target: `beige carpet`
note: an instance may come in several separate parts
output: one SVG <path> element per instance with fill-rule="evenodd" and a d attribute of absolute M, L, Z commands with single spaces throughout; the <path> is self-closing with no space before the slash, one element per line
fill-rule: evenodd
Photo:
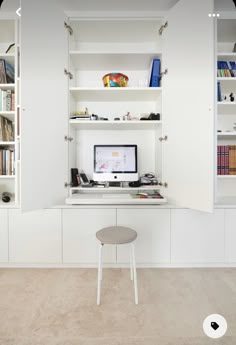
<path fill-rule="evenodd" d="M 105 269 L 103 277 L 102 298 L 102 306 L 96 306 L 96 285 L 97 273 L 95 269 L 0 269 L 0 345 L 210 345 L 214 344 L 231 345 L 236 344 L 236 269 L 138 269 L 139 299 L 140 303 L 136 306 L 133 301 L 133 292 L 128 269 Z M 202 323 L 205 317 L 213 313 L 220 313 L 227 319 L 228 325 L 227 335 L 219 340 L 210 339 L 205 336 L 202 329 Z"/>

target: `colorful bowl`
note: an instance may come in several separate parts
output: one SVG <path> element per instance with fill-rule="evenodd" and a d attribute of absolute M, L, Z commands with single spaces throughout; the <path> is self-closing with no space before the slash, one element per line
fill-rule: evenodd
<path fill-rule="evenodd" d="M 113 72 L 115 73 L 109 73 L 104 76 L 103 77 L 103 82 L 105 87 L 126 87 L 129 79 L 127 76 L 121 73 L 117 73 Z"/>

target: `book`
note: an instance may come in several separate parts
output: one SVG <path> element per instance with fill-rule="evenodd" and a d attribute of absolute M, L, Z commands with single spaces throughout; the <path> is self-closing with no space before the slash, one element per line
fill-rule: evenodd
<path fill-rule="evenodd" d="M 5 67 L 5 61 L 4 59 L 0 59 L 0 84 L 6 84 L 7 82 L 6 72 Z"/>
<path fill-rule="evenodd" d="M 152 61 L 152 64 L 151 73 L 149 86 L 152 87 L 159 87 L 160 85 L 160 59 L 156 58 L 155 57 Z"/>
<path fill-rule="evenodd" d="M 217 101 L 220 102 L 222 101 L 221 86 L 220 82 L 218 80 L 217 85 Z"/>
<path fill-rule="evenodd" d="M 12 141 L 14 140 L 14 136 L 13 123 L 8 119 L 0 115 L 0 141 Z"/>
<path fill-rule="evenodd" d="M 236 175 L 236 145 L 229 145 L 229 175 Z"/>
<path fill-rule="evenodd" d="M 5 70 L 7 83 L 14 83 L 15 77 L 15 73 L 14 68 L 11 64 L 6 61 L 5 62 Z"/>
<path fill-rule="evenodd" d="M 217 147 L 217 174 L 220 175 L 221 175 L 221 147 L 219 144 Z"/>
<path fill-rule="evenodd" d="M 225 147 L 225 175 L 229 175 L 229 145 L 228 145 L 226 146 Z"/>

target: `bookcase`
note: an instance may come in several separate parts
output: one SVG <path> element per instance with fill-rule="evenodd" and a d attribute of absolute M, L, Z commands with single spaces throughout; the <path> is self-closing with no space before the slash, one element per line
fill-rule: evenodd
<path fill-rule="evenodd" d="M 236 119 L 236 78 L 230 69 L 232 70 L 232 63 L 236 62 L 236 48 L 235 43 L 236 21 L 236 17 L 234 13 L 222 12 L 217 19 L 216 28 L 217 36 L 216 48 L 217 72 L 218 92 L 220 90 L 221 95 L 217 95 L 217 119 L 216 123 L 217 137 L 217 176 L 216 201 L 220 203 L 235 204 L 236 200 L 236 129 L 235 125 Z M 226 62 L 226 70 L 219 71 L 219 61 Z M 234 100 L 230 99 L 231 92 Z"/>
<path fill-rule="evenodd" d="M 20 117 L 19 88 L 20 80 L 20 72 L 19 68 L 20 64 L 20 53 L 19 30 L 19 21 L 12 16 L 0 16 L 0 46 L 1 72 L 0 97 L 1 136 L 0 145 L 0 172 L 0 195 L 4 192 L 10 192 L 12 195 L 10 205 L 15 205 L 20 202 L 19 187 L 20 155 L 20 125 L 19 127 Z M 5 204 L 0 201 L 0 205 L 3 206 L 9 207 L 9 203 Z"/>

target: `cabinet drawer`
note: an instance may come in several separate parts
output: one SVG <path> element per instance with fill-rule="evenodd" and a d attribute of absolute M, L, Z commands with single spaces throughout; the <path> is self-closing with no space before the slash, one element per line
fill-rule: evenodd
<path fill-rule="evenodd" d="M 127 226 L 132 228 L 138 232 L 138 236 L 135 242 L 136 260 L 137 264 L 145 264 L 170 263 L 170 210 L 164 209 L 119 209 L 117 212 L 117 224 L 121 226 Z M 117 246 L 117 259 L 119 263 L 125 263 L 129 262 L 129 253 L 128 246 Z"/>
<path fill-rule="evenodd" d="M 53 209 L 49 210 L 42 210 L 26 213 L 21 213 L 20 210 L 9 210 L 9 222 L 10 262 L 25 263 L 61 263 L 61 210 Z"/>
<path fill-rule="evenodd" d="M 182 209 L 175 210 L 171 210 L 171 232 L 172 236 L 171 249 L 171 257 L 172 263 L 224 263 L 224 210 L 219 209 L 214 211 L 213 213 L 206 213 L 197 211 Z"/>
<path fill-rule="evenodd" d="M 7 218 L 8 212 L 6 209 L 2 209 L 1 211 L 0 209 L 0 262 L 7 262 L 8 260 L 8 223 Z"/>
<path fill-rule="evenodd" d="M 64 263 L 94 264 L 97 264 L 98 258 L 98 254 L 99 242 L 96 238 L 96 232 L 104 227 L 116 225 L 116 209 L 67 209 L 63 211 L 63 259 Z M 116 246 L 106 245 L 103 250 L 103 262 L 114 263 L 116 258 Z"/>

